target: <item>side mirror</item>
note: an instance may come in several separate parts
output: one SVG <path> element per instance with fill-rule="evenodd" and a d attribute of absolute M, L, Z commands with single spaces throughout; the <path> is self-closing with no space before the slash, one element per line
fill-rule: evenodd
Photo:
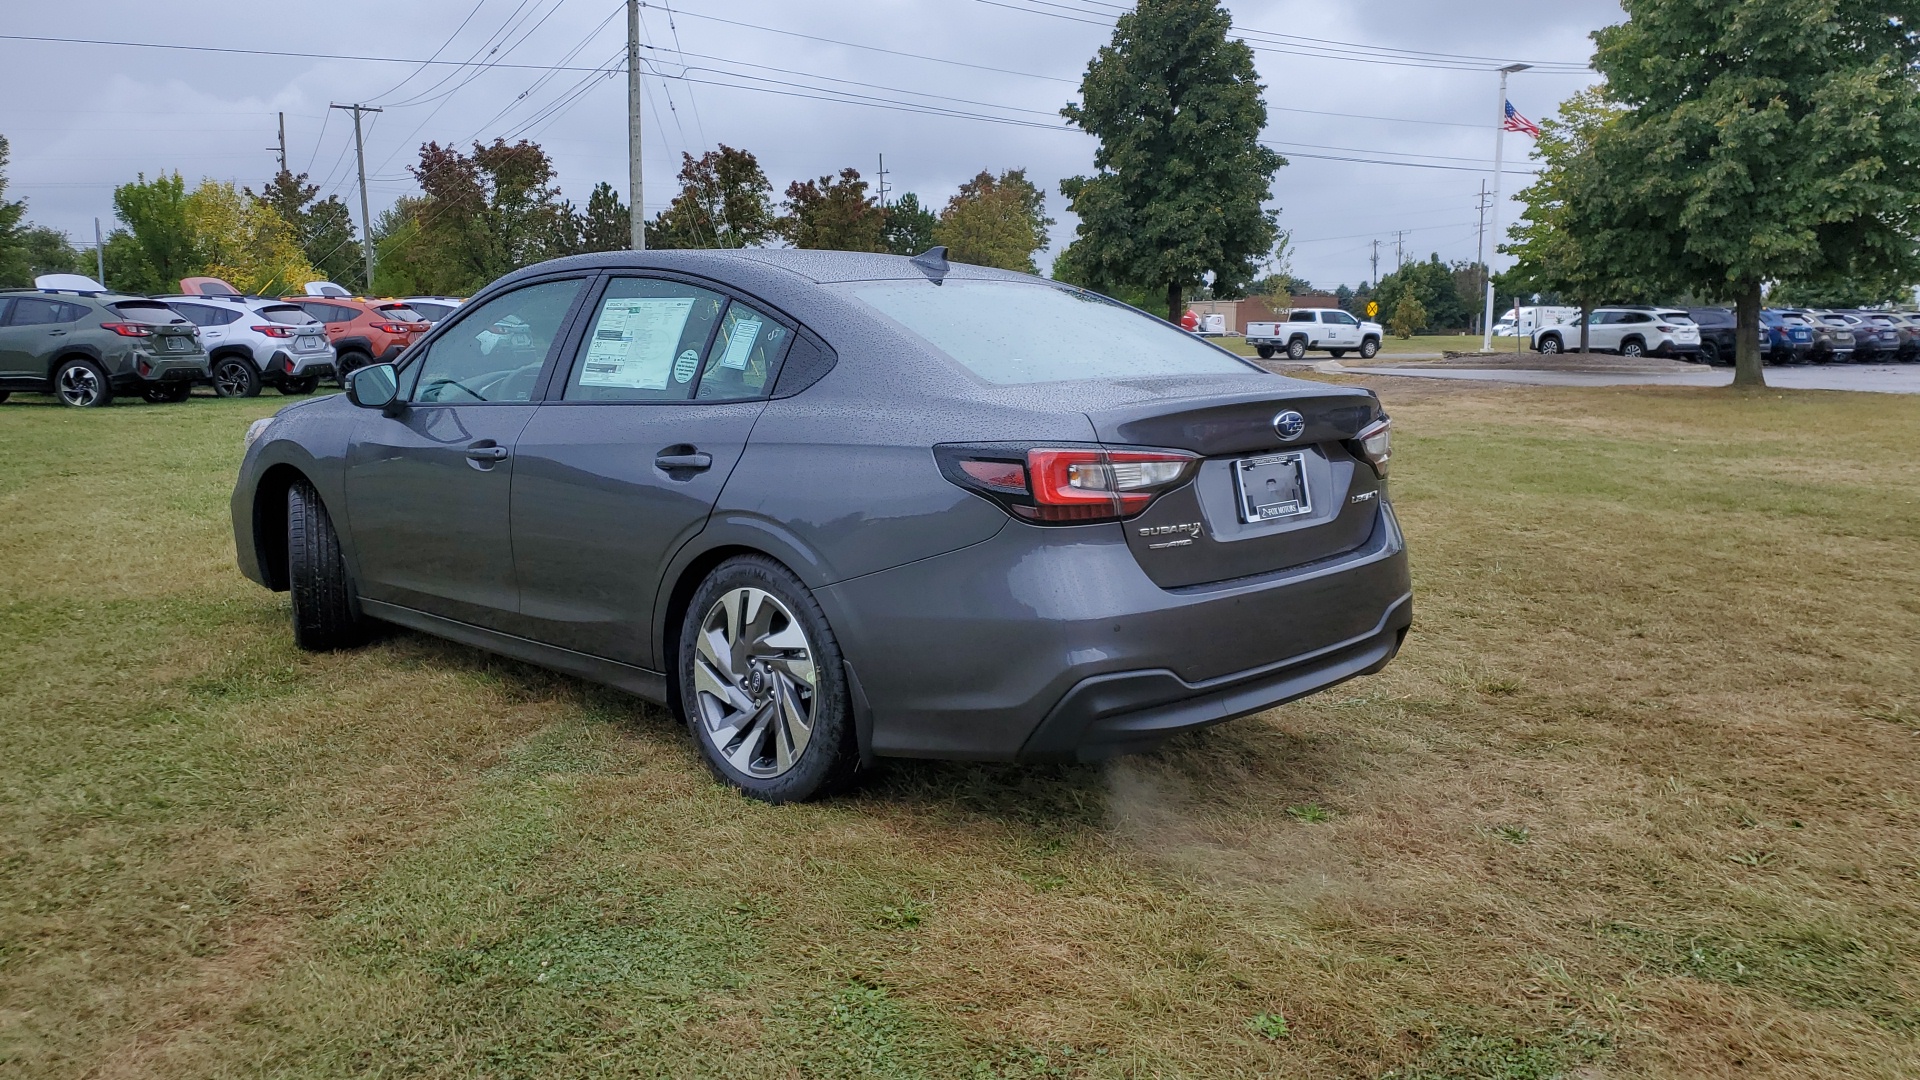
<path fill-rule="evenodd" d="M 392 408 L 398 402 L 398 370 L 391 364 L 376 364 L 357 369 L 349 374 L 344 388 L 351 403 L 363 408 L 385 410 Z"/>

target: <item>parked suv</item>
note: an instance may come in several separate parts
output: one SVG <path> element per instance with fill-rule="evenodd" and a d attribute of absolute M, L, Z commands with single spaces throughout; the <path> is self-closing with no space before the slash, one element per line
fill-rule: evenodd
<path fill-rule="evenodd" d="M 1874 340 L 1872 358 L 1879 362 L 1893 362 L 1913 359 L 1920 350 L 1920 331 L 1906 320 L 1888 312 L 1865 310 L 1850 310 L 1836 313 L 1853 321 L 1857 344 L 1864 335 Z M 1855 358 L 1863 359 L 1859 354 L 1857 345 Z"/>
<path fill-rule="evenodd" d="M 1836 328 L 1844 328 L 1852 333 L 1854 347 L 1851 360 L 1861 363 L 1891 360 L 1899 350 L 1899 336 L 1896 330 L 1871 323 L 1858 315 L 1834 310 L 1819 310 L 1814 313 L 1816 319 Z"/>
<path fill-rule="evenodd" d="M 156 300 L 108 292 L 96 282 L 74 275 L 50 275 L 36 279 L 37 289 L 0 290 L 0 402 L 13 392 L 53 393 L 71 407 L 100 407 L 110 404 L 117 393 L 138 393 L 153 402 L 178 402 L 188 397 L 195 382 L 208 377 L 208 361 L 193 325 Z"/>
<path fill-rule="evenodd" d="M 1811 320 L 1799 312 L 1775 309 L 1765 309 L 1760 312 L 1760 320 L 1763 332 L 1762 346 L 1764 362 L 1775 364 L 1808 364 L 1813 358 L 1816 347 L 1816 330 Z"/>
<path fill-rule="evenodd" d="M 1624 356 L 1653 355 L 1693 360 L 1701 351 L 1700 329 L 1684 310 L 1622 305 L 1594 309 L 1588 320 L 1588 347 L 1593 350 L 1617 352 Z M 1532 335 L 1533 349 L 1545 354 L 1559 353 L 1578 342 L 1580 329 L 1577 324 L 1543 327 Z"/>
<path fill-rule="evenodd" d="M 286 298 L 286 302 L 297 306 L 324 325 L 327 337 L 336 352 L 335 369 L 341 378 L 354 369 L 374 363 L 391 363 L 416 338 L 430 329 L 431 323 L 400 301 L 330 296 L 300 296 Z"/>
<path fill-rule="evenodd" d="M 287 395 L 311 394 L 322 376 L 331 376 L 335 369 L 335 351 L 327 340 L 324 325 L 295 304 L 265 298 L 204 294 L 163 298 L 170 308 L 199 328 L 203 346 L 208 355 L 211 381 L 217 394 L 223 397 L 254 397 L 268 384 Z"/>
<path fill-rule="evenodd" d="M 1283 349 L 1290 359 L 1303 359 L 1309 349 L 1325 350 L 1338 359 L 1350 351 L 1358 352 L 1363 358 L 1371 358 L 1378 353 L 1384 332 L 1380 324 L 1362 321 L 1346 311 L 1338 309 L 1294 309 L 1281 322 L 1249 322 L 1246 328 L 1245 341 L 1256 348 L 1261 358 L 1270 358 Z"/>

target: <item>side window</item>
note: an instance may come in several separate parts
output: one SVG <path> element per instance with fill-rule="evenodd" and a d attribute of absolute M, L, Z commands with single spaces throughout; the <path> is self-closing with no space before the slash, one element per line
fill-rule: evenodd
<path fill-rule="evenodd" d="M 1356 325 L 1357 321 L 1351 315 L 1344 312 L 1330 312 L 1325 315 L 1326 321 L 1342 325 Z"/>
<path fill-rule="evenodd" d="M 8 298 L 0 298 L 0 327 L 8 326 L 8 316 L 14 301 Z"/>
<path fill-rule="evenodd" d="M 29 326 L 48 325 L 65 321 L 58 317 L 65 305 L 60 302 L 28 297 L 16 300 L 8 323 L 12 326 Z"/>
<path fill-rule="evenodd" d="M 212 317 L 215 313 L 210 309 L 202 305 L 194 304 L 181 304 L 177 303 L 169 305 L 175 312 L 194 325 L 204 327 L 216 324 Z"/>
<path fill-rule="evenodd" d="M 239 310 L 231 308 L 211 309 L 209 325 L 229 325 L 238 321 L 243 313 Z"/>
<path fill-rule="evenodd" d="M 359 318 L 364 313 L 359 309 L 337 305 L 325 305 L 330 314 L 323 321 L 338 323 L 344 323 L 351 322 Z"/>
<path fill-rule="evenodd" d="M 725 299 L 719 294 L 683 283 L 661 279 L 618 277 L 611 280 L 600 299 L 563 393 L 567 401 L 685 401 L 691 398 Z"/>
<path fill-rule="evenodd" d="M 584 282 L 577 278 L 537 284 L 514 290 L 464 313 L 463 317 L 432 342 L 425 356 L 415 363 L 417 386 L 411 397 L 417 403 L 529 402 L 543 367 L 564 324 L 566 316 Z"/>
<path fill-rule="evenodd" d="M 793 336 L 790 330 L 747 305 L 735 301 L 728 306 L 699 382 L 696 398 L 700 400 L 739 400 L 766 396 L 773 375 Z"/>

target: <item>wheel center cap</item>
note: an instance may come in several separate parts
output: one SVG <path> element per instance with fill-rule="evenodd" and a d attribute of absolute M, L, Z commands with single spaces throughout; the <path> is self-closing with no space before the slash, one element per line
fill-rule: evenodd
<path fill-rule="evenodd" d="M 756 698 L 764 697 L 768 689 L 768 678 L 765 668 L 757 661 L 752 664 L 747 683 L 750 694 Z"/>

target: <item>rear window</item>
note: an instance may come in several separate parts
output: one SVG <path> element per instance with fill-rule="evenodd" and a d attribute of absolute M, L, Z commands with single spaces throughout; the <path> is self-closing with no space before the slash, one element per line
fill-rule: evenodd
<path fill-rule="evenodd" d="M 167 324 L 185 321 L 166 304 L 154 301 L 123 301 L 108 305 L 114 310 L 130 321 L 154 324 Z"/>
<path fill-rule="evenodd" d="M 845 287 L 855 298 L 938 349 L 981 378 L 1001 385 L 1079 380 L 1247 373 L 1255 368 L 1161 320 L 1093 294 L 1038 283 L 949 281 L 944 283 L 892 281 L 860 283 Z"/>
<path fill-rule="evenodd" d="M 396 321 L 413 322 L 427 321 L 419 313 L 404 305 L 382 306 L 378 309 L 383 316 Z"/>
<path fill-rule="evenodd" d="M 273 324 L 302 325 L 318 321 L 297 305 L 265 305 L 257 312 Z"/>
<path fill-rule="evenodd" d="M 1667 312 L 1660 315 L 1661 321 L 1679 325 L 1694 325 L 1694 320 L 1687 314 L 1676 312 Z"/>

